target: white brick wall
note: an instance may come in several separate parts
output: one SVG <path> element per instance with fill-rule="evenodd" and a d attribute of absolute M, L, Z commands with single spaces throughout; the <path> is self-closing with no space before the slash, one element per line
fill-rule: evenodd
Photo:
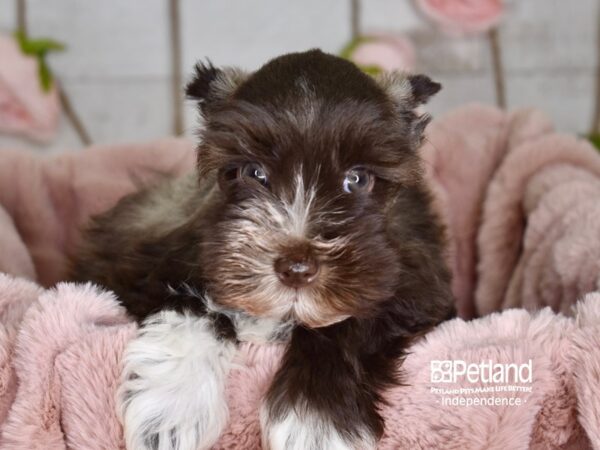
<path fill-rule="evenodd" d="M 94 142 L 103 143 L 144 140 L 170 134 L 172 129 L 172 102 L 170 90 L 168 0 L 28 0 L 28 25 L 31 36 L 50 36 L 67 44 L 68 51 L 50 57 L 51 66 L 62 81 Z M 512 0 L 500 33 L 506 73 L 508 107 L 537 106 L 548 112 L 562 130 L 583 134 L 589 128 L 593 109 L 600 5 L 599 0 Z M 336 53 L 350 38 L 349 0 L 181 0 L 183 72 L 188 75 L 196 59 L 208 56 L 216 64 L 235 64 L 252 69 L 279 53 L 316 47 Z M 362 0 L 362 30 L 409 31 L 418 46 L 421 69 L 441 81 L 445 88 L 429 107 L 436 114 L 470 101 L 494 102 L 494 95 L 488 44 L 484 38 L 452 40 L 436 32 L 414 12 L 408 0 Z M 43 151 L 78 149 L 81 145 L 69 123 L 62 121 L 59 138 Z M 12 31 L 14 26 L 14 0 L 0 0 L 0 31 Z M 0 136 L 0 145 L 31 147 L 29 142 Z M 193 127 L 193 111 L 188 106 L 185 126 L 188 134 Z"/>

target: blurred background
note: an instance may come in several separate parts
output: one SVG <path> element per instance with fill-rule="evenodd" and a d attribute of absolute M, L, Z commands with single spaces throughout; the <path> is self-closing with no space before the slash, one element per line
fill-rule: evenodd
<path fill-rule="evenodd" d="M 538 107 L 550 115 L 560 130 L 585 135 L 597 133 L 599 26 L 600 0 L 290 0 L 0 0 L 0 145 L 50 152 L 82 149 L 85 145 L 146 140 L 176 134 L 193 135 L 195 110 L 183 100 L 182 88 L 197 59 L 208 57 L 216 65 L 236 65 L 252 70 L 278 54 L 317 47 L 352 59 L 369 72 L 399 69 L 425 72 L 444 85 L 444 89 L 427 108 L 435 115 L 472 101 L 512 108 L 524 106 Z"/>

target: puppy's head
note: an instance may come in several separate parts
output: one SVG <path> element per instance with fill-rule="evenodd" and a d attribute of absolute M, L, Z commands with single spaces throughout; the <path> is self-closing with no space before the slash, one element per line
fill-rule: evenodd
<path fill-rule="evenodd" d="M 375 80 L 345 60 L 315 50 L 276 58 L 251 75 L 235 69 L 218 69 L 210 65 L 198 65 L 194 80 L 187 86 L 187 94 L 198 101 L 203 121 L 198 157 L 200 177 L 216 172 L 220 193 L 211 218 L 213 222 L 202 248 L 201 260 L 211 294 L 221 304 L 242 309 L 253 315 L 294 319 L 310 327 L 326 326 L 352 316 L 363 316 L 377 308 L 377 304 L 394 296 L 405 272 L 390 226 L 390 217 L 400 196 L 409 196 L 422 182 L 417 152 L 428 117 L 416 114 L 415 109 L 440 89 L 440 85 L 421 75 L 390 74 Z"/>

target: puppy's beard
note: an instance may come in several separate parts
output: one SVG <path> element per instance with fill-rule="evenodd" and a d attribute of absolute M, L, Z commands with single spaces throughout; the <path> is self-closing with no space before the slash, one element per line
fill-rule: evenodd
<path fill-rule="evenodd" d="M 327 298 L 322 298 L 318 288 L 309 288 L 296 289 L 285 287 L 274 276 L 272 281 L 268 283 L 260 283 L 254 293 L 238 299 L 224 297 L 219 301 L 231 307 L 236 307 L 255 317 L 264 317 L 278 320 L 282 322 L 290 321 L 302 324 L 311 328 L 317 328 L 327 326 L 345 320 L 350 314 L 331 308 L 331 302 L 327 302 Z"/>
<path fill-rule="evenodd" d="M 295 295 L 293 306 L 293 314 L 296 320 L 312 328 L 317 328 L 327 326 L 344 320 L 349 317 L 349 314 L 342 314 L 338 312 L 325 310 L 319 306 L 319 298 L 309 291 L 302 290 L 298 290 Z"/>

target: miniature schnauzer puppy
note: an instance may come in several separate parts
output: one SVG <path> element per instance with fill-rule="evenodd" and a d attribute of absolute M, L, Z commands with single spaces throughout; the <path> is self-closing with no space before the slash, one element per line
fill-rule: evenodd
<path fill-rule="evenodd" d="M 124 376 L 118 399 L 128 449 L 209 449 L 218 439 L 228 418 L 224 386 L 239 342 L 284 342 L 286 349 L 281 364 L 263 400 L 260 415 L 264 450 L 374 449 L 385 427 L 379 410 L 383 390 L 399 381 L 398 365 L 412 340 L 453 314 L 453 304 L 445 262 L 443 229 L 432 209 L 418 152 L 429 117 L 416 111 L 441 86 L 422 75 L 387 73 L 374 79 L 346 60 L 314 50 L 277 57 L 253 73 L 199 63 L 186 95 L 197 101 L 202 119 L 196 169 L 190 176 L 165 181 L 122 199 L 113 209 L 93 219 L 73 263 L 73 279 L 93 281 L 114 291 L 130 315 L 141 322 L 139 336 L 130 343 L 124 358 Z"/>

